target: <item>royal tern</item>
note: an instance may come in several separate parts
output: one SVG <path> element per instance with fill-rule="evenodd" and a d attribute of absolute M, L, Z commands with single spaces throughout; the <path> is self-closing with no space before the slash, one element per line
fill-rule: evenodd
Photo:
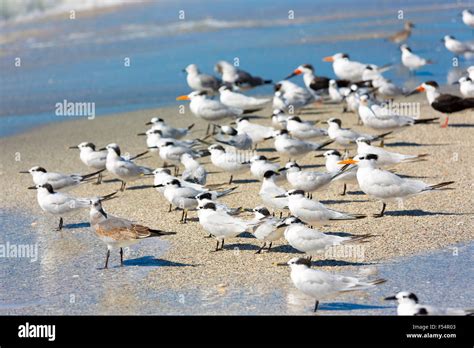
<path fill-rule="evenodd" d="M 363 72 L 367 65 L 370 65 L 375 71 L 379 72 L 383 72 L 391 68 L 391 66 L 387 66 L 379 67 L 373 64 L 366 64 L 359 62 L 355 61 L 351 61 L 348 54 L 341 53 L 337 53 L 332 56 L 325 57 L 323 60 L 327 62 L 333 62 L 333 69 L 335 74 L 339 79 L 352 81 L 353 82 L 359 82 L 362 80 L 362 76 Z"/>
<path fill-rule="evenodd" d="M 63 217 L 78 210 L 90 207 L 91 202 L 91 198 L 80 198 L 64 193 L 55 191 L 50 183 L 45 183 L 45 184 L 28 187 L 28 189 L 37 189 L 37 200 L 39 205 L 42 210 L 49 213 L 60 217 L 58 228 L 56 230 L 61 230 L 63 226 Z M 115 195 L 115 192 L 107 196 Z"/>
<path fill-rule="evenodd" d="M 222 80 L 227 84 L 234 85 L 240 88 L 247 89 L 266 84 L 271 84 L 273 80 L 267 80 L 260 77 L 254 76 L 247 72 L 239 69 L 235 66 L 225 61 L 219 61 L 215 66 L 215 71 L 222 75 Z"/>
<path fill-rule="evenodd" d="M 422 84 L 409 94 L 410 95 L 419 92 L 426 92 L 427 99 L 432 108 L 442 113 L 449 114 L 465 110 L 474 108 L 474 98 L 463 98 L 456 96 L 448 94 L 441 94 L 439 91 L 439 86 L 437 82 L 433 81 L 427 81 Z M 446 119 L 442 127 L 447 127 L 449 120 L 449 116 L 446 116 Z"/>
<path fill-rule="evenodd" d="M 217 241 L 217 243 L 215 251 L 223 250 L 224 243 L 226 238 L 235 237 L 241 233 L 247 231 L 256 223 L 252 221 L 245 221 L 237 217 L 232 216 L 221 210 L 217 210 L 215 203 L 207 203 L 198 209 L 199 222 L 205 231 L 211 234 Z M 220 242 L 221 246 L 219 247 Z"/>
<path fill-rule="evenodd" d="M 387 281 L 383 279 L 379 279 L 371 281 L 362 281 L 361 279 L 354 277 L 338 275 L 311 268 L 311 260 L 304 258 L 293 258 L 285 264 L 277 264 L 283 266 L 289 265 L 291 269 L 291 280 L 296 288 L 308 296 L 312 297 L 315 301 L 314 312 L 318 310 L 319 300 L 327 296 L 350 291 L 361 291 L 370 289 Z"/>
<path fill-rule="evenodd" d="M 231 184 L 233 180 L 233 175 L 236 174 L 243 173 L 249 170 L 250 165 L 246 163 L 246 155 L 242 153 L 236 152 L 229 152 L 225 150 L 225 148 L 220 145 L 214 144 L 209 147 L 208 149 L 211 154 L 211 160 L 212 164 L 218 168 L 223 170 L 231 174 L 229 184 Z"/>
<path fill-rule="evenodd" d="M 194 126 L 194 123 L 186 127 L 180 128 L 176 128 L 169 125 L 161 118 L 153 117 L 150 121 L 145 124 L 150 125 L 152 129 L 156 129 L 161 131 L 161 135 L 163 138 L 167 138 L 180 139 L 188 135 Z"/>
<path fill-rule="evenodd" d="M 469 77 L 463 76 L 458 81 L 460 93 L 462 94 L 464 98 L 473 98 L 474 96 L 474 84 L 473 80 Z"/>
<path fill-rule="evenodd" d="M 302 121 L 300 117 L 296 116 L 291 116 L 287 118 L 286 126 L 286 130 L 294 137 L 301 140 L 310 139 L 318 137 L 326 136 L 328 135 L 326 130 L 321 128 L 316 127 L 313 122 L 306 121 Z"/>
<path fill-rule="evenodd" d="M 418 69 L 428 64 L 432 64 L 432 61 L 428 60 L 417 55 L 412 52 L 408 45 L 404 44 L 400 46 L 401 54 L 401 60 L 403 65 L 411 71 L 417 70 Z"/>
<path fill-rule="evenodd" d="M 394 202 L 402 203 L 406 199 L 421 193 L 431 192 L 439 189 L 443 189 L 446 186 L 455 183 L 452 181 L 444 182 L 434 185 L 430 185 L 418 180 L 409 179 L 403 178 L 391 172 L 379 168 L 378 159 L 378 155 L 374 154 L 366 154 L 361 156 L 357 156 L 353 159 L 349 159 L 338 162 L 341 164 L 358 164 L 357 178 L 360 189 L 369 196 L 381 201 L 383 205 L 381 212 L 373 216 L 378 217 L 383 217 L 387 203 Z"/>
<path fill-rule="evenodd" d="M 463 55 L 466 53 L 469 53 L 474 52 L 474 45 L 471 44 L 466 42 L 462 42 L 458 40 L 453 36 L 449 35 L 445 35 L 443 39 L 444 44 L 447 50 L 448 50 L 456 55 L 456 56 Z"/>
<path fill-rule="evenodd" d="M 280 228 L 286 227 L 284 230 L 284 236 L 288 243 L 294 248 L 310 256 L 314 256 L 323 252 L 329 247 L 353 243 L 361 243 L 366 242 L 372 235 L 367 235 L 348 237 L 343 237 L 335 235 L 326 234 L 309 227 L 302 221 L 296 217 L 290 216 L 277 226 Z"/>
<path fill-rule="evenodd" d="M 185 181 L 202 185 L 206 185 L 207 176 L 207 172 L 205 168 L 199 162 L 195 160 L 191 154 L 187 153 L 183 153 L 180 158 L 181 163 L 184 167 L 184 170 L 181 176 L 183 181 Z"/>
<path fill-rule="evenodd" d="M 327 172 L 303 171 L 299 165 L 295 162 L 287 162 L 283 168 L 279 169 L 279 173 L 286 173 L 286 177 L 293 189 L 302 190 L 306 192 L 312 192 L 320 190 L 327 187 L 331 182 L 332 180 L 336 178 L 343 173 L 344 167 L 339 170 L 332 172 Z"/>
<path fill-rule="evenodd" d="M 366 138 L 370 140 L 379 140 L 383 141 L 384 137 L 385 137 L 393 132 L 389 132 L 374 136 L 372 135 L 359 133 L 353 130 L 346 128 L 341 127 L 342 123 L 340 119 L 336 118 L 330 118 L 327 122 L 329 126 L 328 131 L 329 138 L 336 142 L 338 144 L 344 147 L 349 147 L 355 145 L 356 138 L 362 137 Z"/>
<path fill-rule="evenodd" d="M 268 158 L 262 155 L 257 155 L 250 158 L 251 159 L 245 163 L 250 163 L 250 171 L 253 177 L 260 181 L 263 180 L 265 172 L 270 171 L 277 172 L 280 167 L 277 163 L 272 162 L 272 160 L 276 160 L 278 158 L 272 158 L 268 159 Z M 283 176 L 276 176 L 279 178 L 283 179 Z"/>
<path fill-rule="evenodd" d="M 271 251 L 272 243 L 275 241 L 282 238 L 284 230 L 278 227 L 282 222 L 284 220 L 272 216 L 267 208 L 262 206 L 259 206 L 255 208 L 254 207 L 253 211 L 255 215 L 254 221 L 258 223 L 257 225 L 253 227 L 253 234 L 258 240 L 263 241 L 263 244 L 257 252 L 257 254 L 261 253 L 268 243 L 267 251 Z"/>
<path fill-rule="evenodd" d="M 214 139 L 218 142 L 235 148 L 239 150 L 249 150 L 253 148 L 253 142 L 251 137 L 241 129 L 238 130 L 230 126 L 217 126 L 221 131 L 215 135 L 214 134 Z"/>
<path fill-rule="evenodd" d="M 439 119 L 440 118 L 432 118 L 418 119 L 414 117 L 395 114 L 388 108 L 372 103 L 367 95 L 362 95 L 360 98 L 358 112 L 360 118 L 365 126 L 378 130 L 394 130 L 399 129 L 417 124 L 429 124 Z"/>
<path fill-rule="evenodd" d="M 440 308 L 429 305 L 424 305 L 420 304 L 417 296 L 413 293 L 404 291 L 398 293 L 394 296 L 386 297 L 385 300 L 394 300 L 398 302 L 397 311 L 398 316 L 411 316 L 434 315 L 445 315 L 472 315 L 474 311 L 472 310 L 468 310 L 449 308 Z"/>
<path fill-rule="evenodd" d="M 357 155 L 363 156 L 369 154 L 376 154 L 378 157 L 377 161 L 377 165 L 383 167 L 387 166 L 391 167 L 401 163 L 410 163 L 419 161 L 423 161 L 429 154 L 411 155 L 407 155 L 388 151 L 383 148 L 375 146 L 370 145 L 370 141 L 362 137 L 356 140 L 357 146 Z"/>
<path fill-rule="evenodd" d="M 229 87 L 225 86 L 219 87 L 220 98 L 220 102 L 228 107 L 232 107 L 237 108 L 243 110 L 247 112 L 253 112 L 261 110 L 268 104 L 271 102 L 271 99 L 265 98 L 260 99 L 252 97 L 246 96 L 240 93 L 232 91 Z"/>
<path fill-rule="evenodd" d="M 316 157 L 321 157 L 321 156 L 325 158 L 325 167 L 328 172 L 333 172 L 340 171 L 344 165 L 338 164 L 343 158 L 339 151 L 335 150 L 330 150 L 325 152 L 325 153 L 321 155 L 317 155 Z M 339 175 L 335 178 L 333 180 L 344 184 L 343 191 L 341 195 L 345 195 L 346 193 L 347 184 L 357 184 L 357 177 L 356 179 L 357 168 L 355 165 L 354 167 L 350 167 L 345 170 Z"/>
<path fill-rule="evenodd" d="M 264 177 L 262 183 L 259 193 L 261 199 L 265 205 L 272 208 L 276 210 L 282 210 L 288 208 L 288 199 L 285 195 L 286 191 L 285 189 L 277 185 L 277 177 L 281 175 L 276 172 L 271 170 L 264 173 Z"/>
<path fill-rule="evenodd" d="M 106 166 L 108 172 L 109 172 L 119 179 L 122 183 L 120 191 L 124 191 L 126 186 L 127 182 L 136 180 L 140 178 L 144 175 L 152 172 L 151 168 L 140 166 L 134 163 L 131 159 L 137 158 L 147 153 L 148 152 L 144 152 L 129 159 L 127 159 L 121 156 L 121 151 L 118 145 L 114 143 L 110 143 L 104 148 L 108 151 L 107 155 Z"/>
<path fill-rule="evenodd" d="M 412 22 L 408 21 L 404 23 L 404 29 L 388 37 L 389 40 L 393 42 L 398 44 L 405 41 L 410 37 L 412 30 L 415 26 Z"/>
<path fill-rule="evenodd" d="M 256 145 L 262 142 L 267 138 L 272 135 L 274 131 L 275 131 L 273 127 L 270 127 L 250 122 L 249 118 L 245 117 L 240 117 L 235 121 L 236 123 L 238 132 L 245 133 L 251 138 L 254 145 Z"/>
<path fill-rule="evenodd" d="M 127 219 L 111 215 L 104 211 L 101 202 L 104 200 L 99 198 L 91 200 L 90 217 L 90 224 L 100 240 L 104 242 L 107 246 L 107 251 L 104 269 L 108 269 L 108 263 L 111 250 L 120 249 L 120 258 L 121 266 L 123 266 L 123 248 L 137 243 L 141 240 L 146 238 L 177 234 L 174 232 L 166 232 L 159 230 L 150 228 L 146 226 L 138 224 Z"/>
<path fill-rule="evenodd" d="M 326 141 L 320 144 L 319 143 L 311 142 L 293 138 L 289 135 L 288 131 L 284 130 L 278 130 L 273 133 L 274 134 L 266 139 L 274 138 L 276 140 L 274 142 L 275 150 L 281 154 L 289 155 L 289 160 L 293 159 L 297 159 L 302 157 L 308 153 L 314 151 L 320 150 L 334 141 L 332 140 Z"/>
<path fill-rule="evenodd" d="M 183 71 L 187 73 L 186 81 L 189 87 L 193 90 L 201 92 L 201 91 L 208 92 L 212 93 L 218 90 L 222 83 L 219 79 L 213 76 L 201 73 L 196 64 L 191 64 L 186 67 Z"/>
<path fill-rule="evenodd" d="M 198 202 L 196 196 L 204 192 L 210 192 L 212 195 L 212 200 L 216 200 L 218 198 L 226 195 L 234 191 L 237 188 L 235 187 L 222 191 L 210 191 L 200 190 L 193 188 L 188 185 L 183 185 L 181 181 L 177 179 L 173 179 L 173 180 L 163 185 L 163 184 L 154 185 L 155 188 L 160 187 L 165 187 L 164 193 L 163 193 L 168 202 L 174 206 L 183 210 L 183 213 L 180 221 L 186 224 L 187 218 L 187 214 L 188 210 L 198 208 Z"/>
<path fill-rule="evenodd" d="M 54 190 L 69 189 L 81 184 L 89 181 L 99 174 L 105 170 L 104 168 L 100 170 L 92 173 L 82 175 L 80 174 L 65 174 L 53 172 L 47 172 L 45 168 L 39 166 L 35 166 L 26 171 L 20 171 L 20 173 L 25 174 L 31 174 L 33 181 L 35 185 L 42 185 L 47 183 L 51 185 Z"/>
<path fill-rule="evenodd" d="M 232 108 L 227 106 L 216 100 L 208 99 L 205 92 L 194 91 L 189 94 L 180 96 L 175 99 L 180 100 L 190 100 L 190 109 L 193 114 L 197 117 L 202 119 L 208 122 L 213 122 L 224 119 L 229 118 L 234 118 L 240 116 L 243 112 L 243 110 L 236 108 Z M 208 129 L 209 132 L 209 126 Z"/>
<path fill-rule="evenodd" d="M 80 158 L 83 163 L 90 168 L 97 170 L 101 170 L 106 168 L 106 163 L 107 151 L 96 151 L 96 148 L 94 144 L 89 142 L 83 142 L 78 145 L 69 147 L 71 149 L 80 149 Z M 100 172 L 98 176 L 97 184 L 100 184 L 102 179 L 102 175 Z"/>

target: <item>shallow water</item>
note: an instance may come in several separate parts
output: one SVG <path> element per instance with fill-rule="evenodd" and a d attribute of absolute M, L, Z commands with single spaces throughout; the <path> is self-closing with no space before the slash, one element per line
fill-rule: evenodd
<path fill-rule="evenodd" d="M 95 102 L 97 116 L 120 111 L 135 110 L 173 104 L 176 96 L 188 92 L 183 68 L 192 62 L 197 63 L 205 73 L 213 73 L 213 65 L 217 60 L 224 59 L 230 61 L 237 57 L 242 68 L 277 81 L 303 63 L 312 63 L 320 75 L 333 76 L 331 65 L 321 61 L 322 57 L 339 52 L 349 52 L 353 59 L 375 64 L 398 63 L 400 54 L 397 46 L 383 39 L 384 35 L 399 30 L 403 22 L 397 19 L 399 9 L 404 11 L 404 18 L 415 22 L 417 26 L 409 43 L 416 52 L 437 62 L 411 78 L 405 70 L 396 67 L 387 73 L 387 77 L 411 87 L 423 80 L 433 79 L 445 84 L 449 74 L 456 76 L 472 62 L 461 60 L 459 68 L 453 68 L 452 57 L 439 40 L 449 33 L 463 40 L 474 40 L 473 30 L 465 26 L 458 15 L 465 5 L 438 0 L 361 1 L 349 0 L 321 0 L 315 5 L 313 0 L 286 1 L 260 0 L 257 7 L 254 1 L 154 1 L 121 7 L 94 15 L 82 15 L 79 11 L 75 20 L 71 20 L 66 16 L 22 22 L 0 23 L 0 34 L 4 39 L 0 41 L 0 136 L 16 133 L 43 124 L 66 120 L 67 117 L 55 116 L 55 104 L 64 100 L 75 102 Z M 255 89 L 252 94 L 271 94 L 271 86 Z M 21 58 L 21 67 L 14 67 L 15 58 Z M 185 20 L 179 20 L 178 15 L 181 10 L 185 11 Z M 125 58 L 130 58 L 130 67 L 123 66 Z M 289 11 L 293 11 L 294 19 L 289 19 Z"/>
<path fill-rule="evenodd" d="M 153 279 L 156 290 L 151 290 L 148 275 L 158 267 L 180 267 L 186 264 L 169 262 L 161 258 L 168 246 L 166 242 L 156 239 L 143 241 L 138 248 L 131 247 L 125 256 L 125 267 L 118 267 L 118 252 L 112 254 L 108 270 L 101 269 L 105 256 L 105 247 L 90 231 L 87 223 L 69 224 L 62 233 L 51 231 L 51 220 L 10 210 L 0 210 L 0 219 L 3 225 L 0 245 L 12 245 L 25 244 L 38 245 L 38 260 L 33 262 L 30 258 L 0 258 L 0 314 L 146 314 L 150 315 L 215 314 L 241 315 L 266 314 L 284 315 L 288 314 L 307 315 L 312 314 L 313 301 L 295 290 L 288 279 L 287 287 L 279 288 L 264 286 L 272 282 L 265 280 L 251 288 L 240 288 L 224 285 L 216 287 L 196 287 L 190 282 L 188 286 L 177 291 L 159 288 L 159 275 Z M 320 306 L 320 314 L 329 315 L 390 315 L 396 313 L 392 303 L 383 303 L 382 298 L 406 289 L 417 294 L 422 302 L 445 307 L 447 298 L 451 307 L 472 307 L 472 293 L 474 242 L 469 244 L 373 265 L 358 267 L 349 267 L 341 272 L 349 274 L 371 272 L 370 278 L 381 277 L 389 281 L 372 291 L 348 294 L 323 301 Z M 78 221 L 76 216 L 69 221 Z"/>

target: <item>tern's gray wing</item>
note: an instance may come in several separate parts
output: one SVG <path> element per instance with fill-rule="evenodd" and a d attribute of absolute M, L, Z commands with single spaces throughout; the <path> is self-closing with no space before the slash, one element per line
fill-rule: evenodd
<path fill-rule="evenodd" d="M 203 87 L 208 88 L 212 88 L 210 89 L 217 90 L 221 85 L 221 81 L 217 78 L 213 76 L 204 74 L 200 74 L 202 75 L 199 75 L 199 78 Z"/>

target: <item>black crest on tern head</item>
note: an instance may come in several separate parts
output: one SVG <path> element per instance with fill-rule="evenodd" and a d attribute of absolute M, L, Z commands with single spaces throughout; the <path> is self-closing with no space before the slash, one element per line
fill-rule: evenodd
<path fill-rule="evenodd" d="M 264 178 L 269 178 L 275 175 L 277 175 L 279 174 L 271 170 L 267 171 L 264 174 Z"/>
<path fill-rule="evenodd" d="M 297 259 L 294 263 L 295 264 L 302 265 L 306 265 L 307 267 L 311 267 L 311 260 L 308 258 L 301 258 Z"/>
<path fill-rule="evenodd" d="M 292 190 L 288 192 L 288 195 L 303 195 L 304 197 L 305 192 L 302 190 Z"/>
<path fill-rule="evenodd" d="M 431 81 L 433 80 L 425 82 L 426 85 L 429 85 L 435 88 L 438 88 L 439 86 L 437 82 L 435 81 Z"/>
<path fill-rule="evenodd" d="M 195 197 L 201 200 L 203 199 L 207 199 L 212 200 L 212 194 L 209 192 L 204 192 Z"/>
<path fill-rule="evenodd" d="M 174 179 L 170 182 L 168 183 L 171 185 L 175 185 L 179 187 L 181 187 L 181 184 L 179 180 L 178 179 Z"/>
<path fill-rule="evenodd" d="M 216 205 L 214 203 L 210 202 L 208 203 L 207 203 L 201 208 L 203 209 L 207 209 L 216 210 Z"/>
<path fill-rule="evenodd" d="M 378 155 L 374 154 L 368 154 L 363 157 L 367 160 L 376 160 L 378 159 Z"/>

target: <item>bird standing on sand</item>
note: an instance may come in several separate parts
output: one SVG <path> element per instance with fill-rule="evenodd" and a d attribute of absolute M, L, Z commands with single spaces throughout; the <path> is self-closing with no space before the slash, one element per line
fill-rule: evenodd
<path fill-rule="evenodd" d="M 214 93 L 218 90 L 222 83 L 219 79 L 213 76 L 201 73 L 196 64 L 189 64 L 183 71 L 187 73 L 186 81 L 188 85 L 191 89 L 196 91 Z"/>
<path fill-rule="evenodd" d="M 338 275 L 311 268 L 311 260 L 304 258 L 293 258 L 286 263 L 279 263 L 278 266 L 290 266 L 291 272 L 290 276 L 293 283 L 296 288 L 308 296 L 312 297 L 315 301 L 314 312 L 318 309 L 320 299 L 330 295 L 351 291 L 367 290 L 387 281 L 380 279 L 365 282 L 358 278 L 354 277 Z"/>
<path fill-rule="evenodd" d="M 96 151 L 96 148 L 94 144 L 89 142 L 83 142 L 78 145 L 69 147 L 69 149 L 80 149 L 80 158 L 83 163 L 90 168 L 97 170 L 101 170 L 106 168 L 106 163 L 107 151 Z M 100 184 L 102 180 L 102 173 L 99 173 L 98 178 L 96 184 Z"/>
<path fill-rule="evenodd" d="M 357 178 L 360 189 L 369 196 L 381 201 L 383 205 L 381 212 L 373 216 L 380 217 L 384 216 L 385 209 L 388 202 L 395 202 L 402 203 L 406 199 L 422 193 L 430 192 L 442 189 L 446 186 L 453 184 L 453 181 L 444 182 L 434 185 L 430 185 L 418 180 L 409 179 L 403 178 L 391 172 L 379 168 L 378 159 L 378 155 L 374 154 L 365 154 L 361 156 L 357 155 L 354 159 L 342 160 L 340 164 L 358 164 Z"/>

